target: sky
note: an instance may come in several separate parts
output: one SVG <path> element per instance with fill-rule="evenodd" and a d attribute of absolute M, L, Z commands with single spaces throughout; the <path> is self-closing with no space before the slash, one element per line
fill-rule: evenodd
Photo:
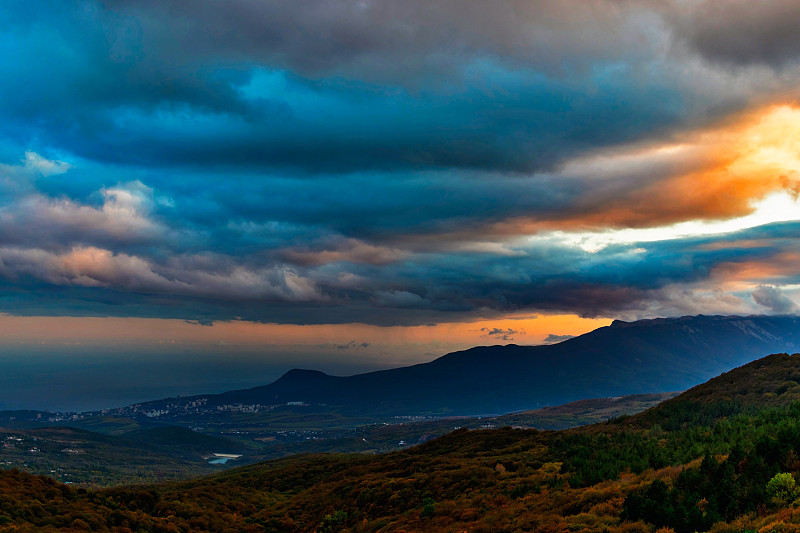
<path fill-rule="evenodd" d="M 615 0 L 357 0 L 11 1 L 0 3 L 0 408 L 93 408 L 180 393 L 212 392 L 270 382 L 291 367 L 310 367 L 341 375 L 426 361 L 477 344 L 550 344 L 622 320 L 695 314 L 794 314 L 800 301 L 800 35 L 796 30 L 800 5 L 791 1 Z"/>

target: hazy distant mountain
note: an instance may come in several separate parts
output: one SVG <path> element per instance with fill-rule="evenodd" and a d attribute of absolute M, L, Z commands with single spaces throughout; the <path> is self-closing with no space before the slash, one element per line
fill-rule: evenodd
<path fill-rule="evenodd" d="M 344 411 L 391 414 L 479 414 L 500 413 L 566 403 L 581 399 L 686 389 L 730 369 L 770 353 L 800 351 L 800 317 L 792 316 L 698 316 L 628 322 L 616 321 L 611 325 L 554 345 L 540 346 L 486 346 L 448 354 L 429 363 L 339 378 L 310 370 L 291 370 L 272 384 L 208 396 L 208 405 L 232 403 L 255 404 L 279 404 L 289 402 L 322 403 L 341 407 Z"/>

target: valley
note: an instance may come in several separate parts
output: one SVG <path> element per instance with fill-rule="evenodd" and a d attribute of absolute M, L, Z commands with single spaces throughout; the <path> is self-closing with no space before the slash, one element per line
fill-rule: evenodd
<path fill-rule="evenodd" d="M 176 417 L 167 423 L 154 421 L 147 416 L 130 418 L 88 413 L 54 415 L 38 412 L 0 412 L 0 469 L 14 468 L 86 487 L 95 487 L 191 478 L 217 471 L 221 468 L 302 453 L 382 453 L 409 448 L 460 428 L 487 429 L 509 426 L 524 428 L 562 429 L 636 413 L 676 395 L 665 393 L 581 401 L 561 406 L 493 417 L 459 417 L 439 418 L 410 416 L 381 419 L 342 416 L 331 410 L 314 409 L 310 406 L 289 406 L 272 410 L 267 414 L 241 413 L 232 419 L 223 414 Z M 223 464 L 209 464 L 208 457 L 215 453 L 233 453 L 242 456 Z M 65 421 L 50 422 L 51 417 Z"/>

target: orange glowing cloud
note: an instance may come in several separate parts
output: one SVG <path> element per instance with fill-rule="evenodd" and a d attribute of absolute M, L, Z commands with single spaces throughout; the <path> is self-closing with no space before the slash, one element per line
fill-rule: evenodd
<path fill-rule="evenodd" d="M 586 184 L 587 193 L 568 211 L 544 216 L 514 218 L 495 224 L 493 232 L 507 235 L 531 234 L 547 231 L 588 231 L 609 229 L 654 227 L 694 220 L 718 220 L 744 216 L 753 212 L 755 203 L 776 192 L 784 192 L 796 198 L 800 190 L 800 158 L 797 148 L 800 144 L 800 108 L 782 105 L 747 113 L 708 129 L 683 135 L 676 143 L 641 148 L 633 147 L 611 155 L 604 153 L 568 163 L 563 170 L 566 179 L 578 179 Z"/>
<path fill-rule="evenodd" d="M 756 284 L 767 281 L 773 283 L 784 278 L 789 278 L 797 275 L 800 262 L 800 252 L 793 250 L 784 250 L 758 260 L 752 260 L 724 262 L 716 266 L 711 277 L 721 283 L 725 282 L 730 290 L 746 290 Z"/>

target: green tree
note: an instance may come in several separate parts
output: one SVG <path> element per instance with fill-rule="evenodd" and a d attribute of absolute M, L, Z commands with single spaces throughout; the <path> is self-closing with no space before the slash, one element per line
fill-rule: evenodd
<path fill-rule="evenodd" d="M 320 531 L 327 533 L 341 530 L 346 523 L 348 518 L 348 513 L 342 510 L 338 510 L 331 514 L 325 515 L 320 524 Z"/>
<path fill-rule="evenodd" d="M 435 505 L 436 503 L 434 499 L 430 498 L 425 498 L 423 501 L 423 509 L 420 517 L 432 517 L 435 513 Z"/>
<path fill-rule="evenodd" d="M 800 489 L 791 473 L 777 473 L 767 484 L 766 489 L 772 503 L 776 505 L 784 505 L 796 499 L 800 494 Z"/>

